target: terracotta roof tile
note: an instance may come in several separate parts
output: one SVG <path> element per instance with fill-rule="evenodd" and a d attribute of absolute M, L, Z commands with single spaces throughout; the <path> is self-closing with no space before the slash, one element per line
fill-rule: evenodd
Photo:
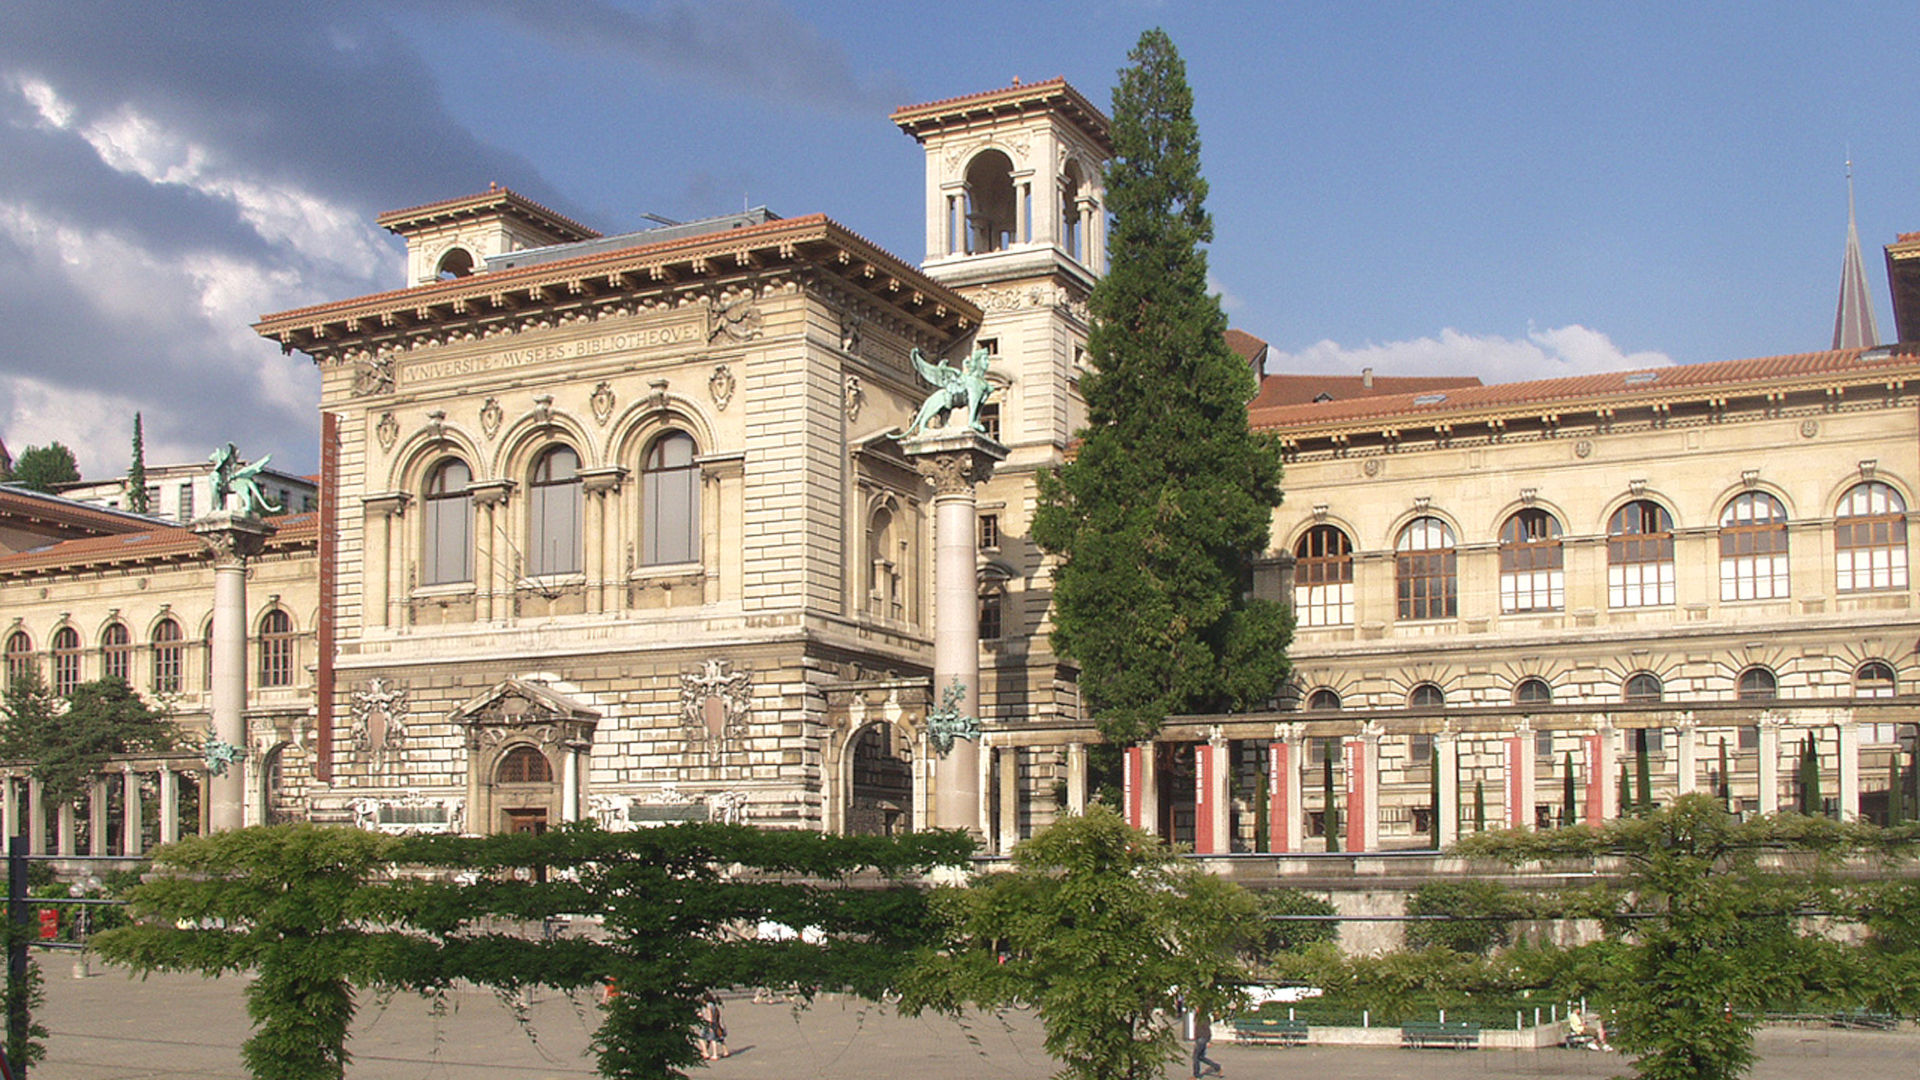
<path fill-rule="evenodd" d="M 1259 392 L 1249 406 L 1250 410 L 1311 403 L 1324 393 L 1336 402 L 1361 398 L 1414 394 L 1481 386 L 1481 380 L 1471 376 L 1373 376 L 1369 387 L 1366 375 L 1270 374 L 1262 380 Z"/>
<path fill-rule="evenodd" d="M 1250 362 L 1258 357 L 1268 346 L 1267 342 L 1247 332 L 1231 328 L 1224 333 L 1226 344 L 1235 354 Z"/>
<path fill-rule="evenodd" d="M 1767 384 L 1816 386 L 1831 380 L 1853 381 L 1864 375 L 1905 370 L 1909 377 L 1920 377 L 1920 348 L 1908 345 L 1889 348 L 1837 350 L 1520 382 L 1304 404 L 1287 404 L 1250 408 L 1250 424 L 1261 429 L 1341 427 L 1391 420 L 1417 423 L 1440 422 L 1450 415 L 1538 409 L 1544 406 L 1570 408 L 1612 406 L 1639 401 L 1651 402 L 1696 396 L 1718 389 L 1754 391 Z"/>
<path fill-rule="evenodd" d="M 201 556 L 206 552 L 206 544 L 188 528 L 180 526 L 159 526 L 143 531 L 62 541 L 0 558 L 0 577 L 18 576 L 39 572 L 132 562 L 151 562 Z M 311 512 L 267 518 L 268 522 L 278 526 L 278 532 L 267 541 L 267 551 L 295 549 L 315 543 L 318 533 L 318 514 Z"/>

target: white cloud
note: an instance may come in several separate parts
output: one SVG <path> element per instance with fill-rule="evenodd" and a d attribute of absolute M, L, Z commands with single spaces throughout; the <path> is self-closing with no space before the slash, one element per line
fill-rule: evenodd
<path fill-rule="evenodd" d="M 1276 350 L 1269 356 L 1268 371 L 1274 373 L 1357 373 L 1368 367 L 1380 375 L 1425 376 L 1477 376 L 1487 383 L 1526 381 L 1673 365 L 1674 361 L 1663 353 L 1648 351 L 1626 353 L 1601 332 L 1576 324 L 1548 329 L 1529 329 L 1524 338 L 1468 334 L 1448 327 L 1434 337 L 1348 347 L 1327 339 L 1291 353 Z"/>
<path fill-rule="evenodd" d="M 1243 298 L 1227 289 L 1209 268 L 1206 281 L 1206 287 L 1209 292 L 1217 295 L 1223 311 L 1230 314 L 1241 312 L 1245 306 Z"/>

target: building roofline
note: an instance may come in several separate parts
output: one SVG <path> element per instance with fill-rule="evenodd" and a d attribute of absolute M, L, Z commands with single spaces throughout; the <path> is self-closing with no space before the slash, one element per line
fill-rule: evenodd
<path fill-rule="evenodd" d="M 896 108 L 890 118 L 906 132 L 923 142 L 928 133 L 946 127 L 1000 116 L 1053 109 L 1059 112 L 1107 152 L 1111 152 L 1110 121 L 1106 114 L 1060 76 L 1037 83 L 1023 84 L 1017 81 L 1011 86 Z"/>
<path fill-rule="evenodd" d="M 187 561 L 212 557 L 206 541 L 183 525 L 149 520 L 141 531 L 56 541 L 45 546 L 0 557 L 0 580 L 108 567 Z M 317 511 L 266 518 L 278 530 L 266 540 L 266 552 L 288 551 L 316 545 L 319 532 Z"/>
<path fill-rule="evenodd" d="M 490 185 L 488 190 L 383 213 L 375 217 L 376 224 L 398 235 L 404 235 L 420 227 L 458 219 L 475 217 L 489 212 L 509 214 L 536 224 L 567 239 L 583 240 L 600 237 L 599 232 L 503 187 Z"/>

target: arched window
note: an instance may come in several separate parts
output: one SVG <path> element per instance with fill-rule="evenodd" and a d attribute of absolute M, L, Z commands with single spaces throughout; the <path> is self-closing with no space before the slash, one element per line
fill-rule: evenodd
<path fill-rule="evenodd" d="M 1338 711 L 1342 706 L 1341 698 L 1337 691 L 1329 688 L 1321 688 L 1313 691 L 1308 699 L 1307 709 L 1311 711 Z"/>
<path fill-rule="evenodd" d="M 1087 261 L 1082 245 L 1084 241 L 1084 230 L 1082 222 L 1081 194 L 1083 185 L 1079 164 L 1074 161 L 1068 161 L 1063 170 L 1060 187 L 1062 221 L 1061 225 L 1060 244 L 1069 256 L 1083 262 Z"/>
<path fill-rule="evenodd" d="M 274 609 L 267 613 L 260 623 L 259 684 L 263 687 L 284 687 L 293 685 L 294 628 L 291 618 L 284 610 Z"/>
<path fill-rule="evenodd" d="M 1899 493 L 1885 483 L 1871 481 L 1853 486 L 1842 499 L 1837 511 L 1835 529 L 1839 592 L 1852 592 L 1907 588 L 1908 582 L 1905 505 Z"/>
<path fill-rule="evenodd" d="M 102 634 L 103 677 L 119 679 L 124 682 L 129 680 L 132 652 L 131 634 L 123 623 L 116 622 L 109 625 Z"/>
<path fill-rule="evenodd" d="M 1739 701 L 1767 701 L 1775 699 L 1777 695 L 1777 681 L 1773 672 L 1765 667 L 1755 666 L 1742 671 L 1737 679 L 1736 692 Z"/>
<path fill-rule="evenodd" d="M 551 783 L 553 776 L 550 761 L 535 747 L 522 745 L 509 750 L 500 760 L 495 772 L 495 782 L 501 784 Z"/>
<path fill-rule="evenodd" d="M 1440 687 L 1432 683 L 1422 683 L 1415 686 L 1408 694 L 1408 707 L 1413 708 L 1438 708 L 1444 705 L 1444 693 Z"/>
<path fill-rule="evenodd" d="M 1864 698 L 1889 698 L 1896 695 L 1896 682 L 1894 669 L 1889 664 L 1879 661 L 1870 661 L 1861 665 L 1855 673 L 1854 684 L 1855 695 Z"/>
<path fill-rule="evenodd" d="M 700 526 L 699 517 L 700 475 L 694 439 L 682 432 L 670 431 L 654 440 L 645 456 L 642 473 L 643 523 L 643 563 L 649 565 L 698 562 L 700 558 Z"/>
<path fill-rule="evenodd" d="M 161 694 L 177 693 L 181 690 L 182 672 L 182 632 L 178 623 L 170 618 L 165 618 L 155 625 L 151 637 L 153 656 L 153 668 L 152 687 L 154 693 Z"/>
<path fill-rule="evenodd" d="M 1329 525 L 1317 525 L 1307 531 L 1295 545 L 1294 608 L 1298 625 L 1305 627 L 1351 625 L 1353 621 L 1353 550 L 1348 536 L 1339 528 Z"/>
<path fill-rule="evenodd" d="M 474 271 L 474 260 L 472 254 L 465 249 L 456 247 L 450 250 L 441 258 L 437 267 L 436 276 L 439 280 L 449 280 L 470 276 Z"/>
<path fill-rule="evenodd" d="M 24 631 L 16 631 L 7 638 L 5 650 L 7 676 L 10 682 L 21 677 L 34 668 L 33 646 L 30 636 Z"/>
<path fill-rule="evenodd" d="M 1670 605 L 1675 601 L 1675 580 L 1672 518 L 1664 508 L 1649 500 L 1636 500 L 1623 505 L 1609 521 L 1609 607 L 1628 608 Z"/>
<path fill-rule="evenodd" d="M 569 447 L 557 446 L 546 450 L 536 461 L 530 484 L 528 574 L 536 576 L 579 572 L 582 564 L 581 489 L 578 454 Z"/>
<path fill-rule="evenodd" d="M 1500 587 L 1502 612 L 1561 611 L 1564 607 L 1564 585 L 1562 529 L 1557 519 L 1546 510 L 1530 508 L 1521 510 L 1509 517 L 1502 528 L 1500 542 Z"/>
<path fill-rule="evenodd" d="M 978 596 L 978 639 L 983 640 L 999 640 L 1004 634 L 1003 619 L 1006 595 L 1004 583 L 996 579 L 986 579 L 980 584 Z"/>
<path fill-rule="evenodd" d="M 1663 686 L 1658 676 L 1646 671 L 1630 675 L 1623 685 L 1623 700 L 1630 704 L 1644 704 L 1661 702 L 1663 693 Z"/>
<path fill-rule="evenodd" d="M 55 694 L 63 696 L 70 694 L 80 683 L 81 657 L 81 643 L 78 631 L 68 625 L 57 630 L 51 641 L 52 677 L 52 689 Z"/>
<path fill-rule="evenodd" d="M 1457 586 L 1455 540 L 1450 528 L 1437 517 L 1420 517 L 1408 524 L 1401 532 L 1396 544 L 1396 574 L 1399 620 L 1448 619 L 1457 615 Z"/>
<path fill-rule="evenodd" d="M 1789 573 L 1787 517 L 1784 505 L 1772 495 L 1764 492 L 1746 492 L 1731 500 L 1723 510 L 1720 521 L 1720 556 L 1721 600 L 1727 601 L 1784 598 L 1789 595 Z"/>
<path fill-rule="evenodd" d="M 421 582 L 427 586 L 472 581 L 473 519 L 470 470 L 462 460 L 450 458 L 437 464 L 428 475 L 423 501 L 424 535 Z"/>
<path fill-rule="evenodd" d="M 1519 705 L 1543 705 L 1552 703 L 1552 691 L 1550 685 L 1543 679 L 1536 677 L 1529 677 L 1521 680 L 1516 686 L 1514 692 L 1514 702 Z"/>
<path fill-rule="evenodd" d="M 975 254 L 1003 250 L 1024 237 L 1016 236 L 1018 199 L 1012 174 L 1012 163 L 1005 153 L 990 148 L 975 156 L 966 170 L 966 253 Z"/>

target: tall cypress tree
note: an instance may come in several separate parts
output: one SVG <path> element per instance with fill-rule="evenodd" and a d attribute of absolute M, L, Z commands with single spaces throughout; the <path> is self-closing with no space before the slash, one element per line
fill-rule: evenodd
<path fill-rule="evenodd" d="M 142 415 L 136 412 L 132 438 L 132 457 L 126 481 L 126 507 L 129 511 L 140 514 L 150 514 L 151 508 L 147 490 L 143 440 Z"/>
<path fill-rule="evenodd" d="M 1170 714 L 1225 712 L 1260 706 L 1274 696 L 1287 674 L 1292 617 L 1281 603 L 1250 597 L 1252 561 L 1267 547 L 1272 509 L 1281 501 L 1278 442 L 1249 430 L 1245 406 L 1256 390 L 1252 373 L 1225 345 L 1226 317 L 1207 285 L 1205 245 L 1213 236 L 1199 164 L 1199 139 L 1183 63 L 1167 35 L 1157 28 L 1142 35 L 1114 93 L 1113 154 L 1104 175 L 1111 220 L 1108 273 L 1093 290 L 1088 351 L 1096 369 L 1082 383 L 1090 420 L 1075 459 L 1042 479 L 1033 536 L 1055 558 L 1053 647 L 1079 664 L 1081 690 L 1108 741 L 1127 744 L 1152 735 Z"/>
<path fill-rule="evenodd" d="M 1559 821 L 1560 827 L 1571 827 L 1577 820 L 1576 793 L 1576 784 L 1573 761 L 1570 751 L 1564 754 L 1562 804 Z"/>

